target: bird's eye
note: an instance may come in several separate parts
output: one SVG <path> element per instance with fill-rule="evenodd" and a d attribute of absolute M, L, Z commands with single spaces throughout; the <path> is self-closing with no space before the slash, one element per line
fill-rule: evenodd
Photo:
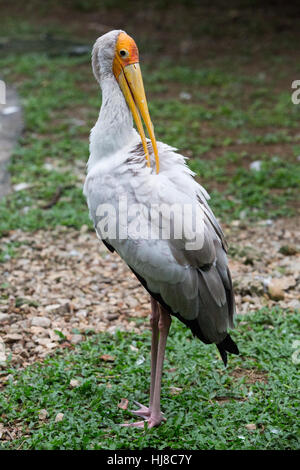
<path fill-rule="evenodd" d="M 123 49 L 122 48 L 119 52 L 120 56 L 123 58 L 125 58 L 129 56 L 129 52 L 127 50 Z"/>

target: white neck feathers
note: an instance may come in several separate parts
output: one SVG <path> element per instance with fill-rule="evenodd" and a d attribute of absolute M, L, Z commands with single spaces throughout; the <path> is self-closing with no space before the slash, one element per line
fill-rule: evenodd
<path fill-rule="evenodd" d="M 102 104 L 97 122 L 91 131 L 90 140 L 90 155 L 88 163 L 88 171 L 101 159 L 109 156 L 117 152 L 123 147 L 127 145 L 136 134 L 134 130 L 132 116 L 129 110 L 121 90 L 114 76 L 107 76 L 101 81 L 102 95 Z"/>

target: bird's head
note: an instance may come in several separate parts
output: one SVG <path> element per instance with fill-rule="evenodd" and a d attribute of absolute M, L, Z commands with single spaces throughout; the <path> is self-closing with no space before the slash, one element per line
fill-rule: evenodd
<path fill-rule="evenodd" d="M 141 138 L 148 166 L 150 166 L 150 159 L 144 130 L 141 118 L 144 122 L 151 140 L 156 162 L 156 171 L 159 172 L 159 160 L 156 140 L 152 123 L 150 118 L 139 61 L 139 54 L 137 46 L 134 40 L 122 30 L 114 30 L 98 38 L 93 48 L 92 57 L 92 63 L 94 75 L 100 84 L 107 77 L 114 76 L 120 87 L 132 114 Z"/>

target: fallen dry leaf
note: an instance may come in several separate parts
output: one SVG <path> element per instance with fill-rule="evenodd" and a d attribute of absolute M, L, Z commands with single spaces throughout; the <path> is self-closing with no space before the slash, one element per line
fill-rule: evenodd
<path fill-rule="evenodd" d="M 45 409 L 41 409 L 39 412 L 38 416 L 39 420 L 43 421 L 47 419 L 48 415 L 48 411 Z"/>
<path fill-rule="evenodd" d="M 128 399 L 124 398 L 121 398 L 121 400 L 119 404 L 118 403 L 118 407 L 124 410 L 126 410 L 128 406 Z"/>
<path fill-rule="evenodd" d="M 102 354 L 104 355 L 100 356 L 100 359 L 107 362 L 113 362 L 115 361 L 115 357 L 112 356 L 107 354 Z"/>
<path fill-rule="evenodd" d="M 177 395 L 181 393 L 183 389 L 178 387 L 173 386 L 169 387 L 170 391 L 170 393 L 173 395 Z"/>
<path fill-rule="evenodd" d="M 64 416 L 64 414 L 62 413 L 58 413 L 55 418 L 55 423 L 60 422 L 63 420 Z"/>
<path fill-rule="evenodd" d="M 250 424 L 246 424 L 245 427 L 246 429 L 252 431 L 252 430 L 256 430 L 257 428 L 256 424 L 254 423 L 248 423 Z"/>
<path fill-rule="evenodd" d="M 79 386 L 80 385 L 79 380 L 75 379 L 71 379 L 70 383 L 70 387 L 73 388 L 75 388 Z"/>

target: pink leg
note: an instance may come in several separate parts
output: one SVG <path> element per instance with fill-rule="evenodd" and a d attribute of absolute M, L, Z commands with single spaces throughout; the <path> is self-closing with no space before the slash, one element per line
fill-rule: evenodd
<path fill-rule="evenodd" d="M 129 410 L 134 414 L 141 417 L 146 418 L 150 417 L 153 399 L 155 384 L 156 369 L 157 355 L 159 335 L 158 323 L 160 314 L 159 313 L 159 306 L 156 300 L 150 297 L 151 303 L 151 314 L 150 323 L 152 331 L 151 352 L 151 374 L 150 397 L 150 404 L 149 408 L 143 405 L 138 402 L 134 402 L 140 407 L 138 410 Z"/>
<path fill-rule="evenodd" d="M 154 393 L 156 376 L 157 358 L 158 351 L 159 335 L 159 330 L 158 326 L 160 314 L 159 310 L 159 306 L 157 302 L 151 297 L 151 301 L 152 311 L 151 318 L 150 322 L 152 330 L 151 355 L 151 375 L 150 398 L 150 409 L 151 411 L 153 401 L 153 397 Z"/>
<path fill-rule="evenodd" d="M 159 322 L 158 326 L 160 334 L 157 357 L 156 369 L 155 382 L 155 386 L 153 396 L 153 402 L 152 402 L 150 419 L 148 420 L 148 424 L 149 428 L 160 425 L 162 421 L 165 421 L 160 408 L 161 384 L 163 365 L 165 353 L 166 344 L 169 331 L 171 323 L 171 317 L 169 313 L 161 307 L 160 310 L 160 315 Z"/>
<path fill-rule="evenodd" d="M 148 423 L 148 427 L 151 428 L 155 426 L 159 426 L 165 419 L 161 411 L 160 406 L 161 384 L 164 357 L 167 339 L 168 334 L 171 322 L 171 317 L 169 313 L 160 306 L 160 314 L 158 323 L 159 337 L 157 353 L 155 357 L 154 351 L 151 358 L 153 366 L 151 367 L 152 371 L 151 378 L 151 386 L 152 395 L 150 398 L 150 406 L 147 410 L 148 414 L 144 416 Z M 135 422 L 135 423 L 126 424 L 123 426 L 131 426 L 144 428 L 144 421 Z M 156 356 L 156 366 L 153 362 Z M 143 410 L 137 410 L 142 412 Z"/>

